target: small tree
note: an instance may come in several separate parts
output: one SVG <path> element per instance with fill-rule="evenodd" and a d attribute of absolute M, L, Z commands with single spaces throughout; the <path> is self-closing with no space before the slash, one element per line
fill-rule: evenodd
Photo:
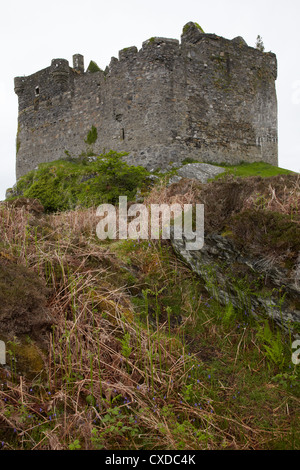
<path fill-rule="evenodd" d="M 92 73 L 98 72 L 102 70 L 100 68 L 97 64 L 97 63 L 92 60 L 91 60 L 87 69 L 87 72 Z"/>
<path fill-rule="evenodd" d="M 262 38 L 260 35 L 258 35 L 256 41 L 256 49 L 257 49 L 262 52 L 264 52 L 265 49 Z"/>

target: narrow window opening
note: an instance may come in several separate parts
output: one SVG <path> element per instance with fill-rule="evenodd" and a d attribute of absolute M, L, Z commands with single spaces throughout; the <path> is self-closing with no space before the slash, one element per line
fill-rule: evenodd
<path fill-rule="evenodd" d="M 39 96 L 40 92 L 39 86 L 35 87 L 35 96 Z"/>
<path fill-rule="evenodd" d="M 122 129 L 122 134 L 121 132 L 122 140 L 126 139 L 125 138 L 125 131 L 123 127 Z"/>

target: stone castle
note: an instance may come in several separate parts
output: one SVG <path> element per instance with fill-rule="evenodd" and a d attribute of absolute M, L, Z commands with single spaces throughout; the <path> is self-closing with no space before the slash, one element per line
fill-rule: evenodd
<path fill-rule="evenodd" d="M 276 80 L 277 76 L 277 62 L 275 54 L 249 47 L 241 37 L 229 40 L 214 34 L 205 34 L 198 24 L 190 22 L 183 29 L 181 40 L 154 37 L 145 41 L 139 51 L 135 46 L 120 50 L 118 59 L 113 57 L 105 71 L 85 72 L 83 55 L 73 55 L 73 67 L 64 59 L 53 59 L 51 66 L 29 76 L 15 78 L 15 91 L 18 96 L 19 108 L 17 142 L 16 173 L 17 179 L 40 164 L 69 156 L 78 156 L 87 151 L 86 137 L 93 125 L 97 130 L 97 138 L 92 149 L 96 155 L 111 150 L 130 153 L 126 160 L 133 164 L 140 164 L 150 169 L 158 168 L 165 169 L 187 158 L 203 162 L 228 163 L 263 161 L 278 165 Z"/>

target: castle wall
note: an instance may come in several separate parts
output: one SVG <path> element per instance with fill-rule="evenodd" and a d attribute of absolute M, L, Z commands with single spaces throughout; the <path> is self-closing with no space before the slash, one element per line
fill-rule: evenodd
<path fill-rule="evenodd" d="M 17 140 L 17 178 L 36 167 L 39 163 L 64 158 L 67 153 L 75 157 L 88 150 L 84 140 L 93 124 L 97 129 L 98 138 L 93 147 L 93 152 L 100 153 L 111 150 L 130 152 L 127 161 L 134 164 L 142 164 L 149 168 L 167 168 L 172 163 L 178 163 L 188 157 L 201 161 L 237 163 L 241 161 L 265 161 L 277 165 L 277 109 L 275 83 L 277 73 L 276 56 L 271 53 L 263 53 L 247 46 L 241 37 L 231 41 L 215 35 L 204 34 L 191 23 L 182 35 L 181 42 L 173 39 L 153 38 L 144 42 L 140 52 L 134 46 L 120 51 L 119 59 L 113 58 L 106 72 L 83 73 L 83 56 L 75 55 L 72 69 L 65 59 L 53 59 L 51 66 L 28 77 L 16 77 L 15 90 L 19 97 L 19 120 Z"/>

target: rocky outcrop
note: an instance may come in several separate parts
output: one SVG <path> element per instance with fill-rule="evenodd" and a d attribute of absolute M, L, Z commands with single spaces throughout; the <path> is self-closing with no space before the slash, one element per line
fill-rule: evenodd
<path fill-rule="evenodd" d="M 169 184 L 174 184 L 172 183 L 178 182 L 183 178 L 192 178 L 197 180 L 203 183 L 207 183 L 208 180 L 213 178 L 220 174 L 225 172 L 225 168 L 220 167 L 212 165 L 205 163 L 191 163 L 183 166 L 177 170 L 177 175 L 175 175 L 169 180 Z"/>
<path fill-rule="evenodd" d="M 179 240 L 172 238 L 171 243 L 176 253 L 186 262 L 188 266 L 204 280 L 206 288 L 210 294 L 223 305 L 230 302 L 233 306 L 244 310 L 246 314 L 250 314 L 257 318 L 266 315 L 286 330 L 290 331 L 296 323 L 300 323 L 300 259 L 293 278 L 289 276 L 286 270 L 277 266 L 269 266 L 264 259 L 245 255 L 239 251 L 232 240 L 219 234 L 209 234 L 205 239 L 203 249 L 196 251 L 190 251 L 186 249 L 185 239 Z M 300 337 L 295 330 L 294 337 Z"/>

